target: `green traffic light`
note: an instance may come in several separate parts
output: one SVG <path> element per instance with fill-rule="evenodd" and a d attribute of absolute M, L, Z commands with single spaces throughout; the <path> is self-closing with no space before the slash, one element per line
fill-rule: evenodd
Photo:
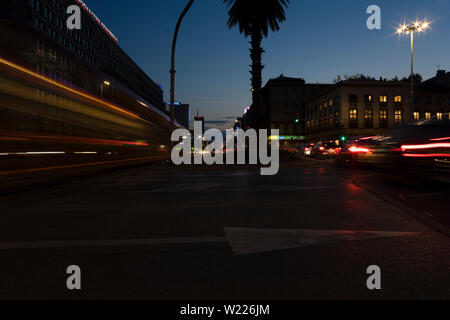
<path fill-rule="evenodd" d="M 346 141 L 347 139 L 344 135 L 341 139 L 341 141 Z"/>

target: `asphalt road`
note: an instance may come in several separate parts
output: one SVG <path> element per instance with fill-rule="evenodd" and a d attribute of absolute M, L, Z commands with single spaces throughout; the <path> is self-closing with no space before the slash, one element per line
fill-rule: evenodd
<path fill-rule="evenodd" d="M 63 184 L 42 187 L 1 197 L 0 231 L 0 298 L 23 298 L 27 299 L 70 298 L 104 299 L 113 298 L 164 299 L 434 299 L 450 298 L 450 241 L 448 236 L 424 223 L 401 206 L 408 204 L 419 213 L 428 212 L 436 223 L 443 223 L 448 209 L 448 189 L 432 184 L 429 194 L 421 185 L 410 184 L 404 177 L 384 177 L 373 171 L 337 169 L 327 163 L 298 161 L 285 163 L 276 177 L 261 177 L 257 168 L 239 167 L 230 168 L 172 167 L 166 164 L 156 164 L 96 174 L 81 178 L 72 178 Z M 69 291 L 66 286 L 67 268 L 70 264 L 81 267 L 82 291 Z M 372 265 L 380 266 L 382 275 L 382 290 L 368 290 L 366 269 Z M 427 212 L 410 199 L 438 199 Z M 386 194 L 399 199 L 399 204 L 380 195 Z M 393 185 L 392 179 L 401 182 Z"/>

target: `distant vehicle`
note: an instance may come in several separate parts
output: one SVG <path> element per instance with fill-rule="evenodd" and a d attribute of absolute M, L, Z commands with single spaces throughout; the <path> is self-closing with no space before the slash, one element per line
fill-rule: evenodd
<path fill-rule="evenodd" d="M 334 142 L 319 142 L 312 148 L 311 152 L 311 156 L 318 159 L 323 159 L 330 158 L 339 154 L 341 150 L 341 148 Z"/>
<path fill-rule="evenodd" d="M 311 151 L 314 146 L 313 142 L 312 144 L 301 144 L 298 149 L 298 152 L 302 154 L 302 155 L 307 157 L 311 156 Z"/>
<path fill-rule="evenodd" d="M 375 137 L 357 137 L 346 141 L 342 147 L 341 152 L 337 155 L 336 160 L 337 164 L 344 166 L 353 166 L 366 164 L 379 165 L 388 164 L 392 163 L 391 157 L 394 155 L 396 147 L 384 142 L 382 136 L 377 136 Z"/>
<path fill-rule="evenodd" d="M 336 160 L 339 165 L 348 166 L 367 164 L 386 167 L 401 170 L 413 170 L 417 172 L 429 173 L 438 171 L 448 173 L 450 172 L 450 124 L 449 113 L 439 118 L 435 118 L 426 121 L 422 121 L 412 124 L 406 124 L 392 129 L 389 134 L 384 136 L 364 137 L 359 137 L 348 140 Z"/>
<path fill-rule="evenodd" d="M 430 120 L 422 121 L 413 124 L 401 126 L 392 130 L 391 134 L 388 140 L 399 148 L 401 152 L 401 159 L 397 159 L 399 164 L 404 167 L 418 171 L 425 172 L 435 172 L 439 171 L 443 172 L 450 173 L 450 114 L 445 114 L 439 118 L 435 117 Z"/>

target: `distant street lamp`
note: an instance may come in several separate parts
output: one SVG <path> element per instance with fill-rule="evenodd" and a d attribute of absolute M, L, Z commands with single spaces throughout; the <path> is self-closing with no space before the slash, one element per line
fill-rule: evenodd
<path fill-rule="evenodd" d="M 175 72 L 176 74 L 175 65 L 175 55 L 177 38 L 180 26 L 182 21 L 194 2 L 194 0 L 189 0 L 189 1 L 179 18 L 176 26 L 175 31 L 173 38 L 171 58 L 171 71 L 170 69 L 171 76 L 170 109 L 171 118 L 170 129 L 170 135 L 169 137 L 171 149 L 174 145 L 172 141 L 171 136 L 175 129 L 175 112 L 174 108 L 175 100 Z"/>
<path fill-rule="evenodd" d="M 404 24 L 397 29 L 397 33 L 400 35 L 405 34 L 411 34 L 411 114 L 414 117 L 415 108 L 414 103 L 414 33 L 420 33 L 426 31 L 431 25 L 427 22 L 415 21 L 417 22 L 412 23 L 408 25 Z"/>
<path fill-rule="evenodd" d="M 104 87 L 107 86 L 109 87 L 111 84 L 111 82 L 105 80 L 101 85 L 101 97 L 103 98 Z"/>

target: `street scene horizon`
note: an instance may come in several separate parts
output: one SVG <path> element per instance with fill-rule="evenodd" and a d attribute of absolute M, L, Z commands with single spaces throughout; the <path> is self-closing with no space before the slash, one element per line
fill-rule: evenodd
<path fill-rule="evenodd" d="M 167 319 L 290 318 L 282 313 L 297 313 L 304 300 L 448 300 L 450 296 L 450 62 L 449 57 L 450 3 L 437 0 L 425 2 L 410 0 L 367 2 L 353 0 L 313 2 L 281 0 L 179 0 L 161 1 L 25 0 L 0 0 L 0 195 L 3 213 L 0 217 L 0 300 L 146 300 Z"/>

